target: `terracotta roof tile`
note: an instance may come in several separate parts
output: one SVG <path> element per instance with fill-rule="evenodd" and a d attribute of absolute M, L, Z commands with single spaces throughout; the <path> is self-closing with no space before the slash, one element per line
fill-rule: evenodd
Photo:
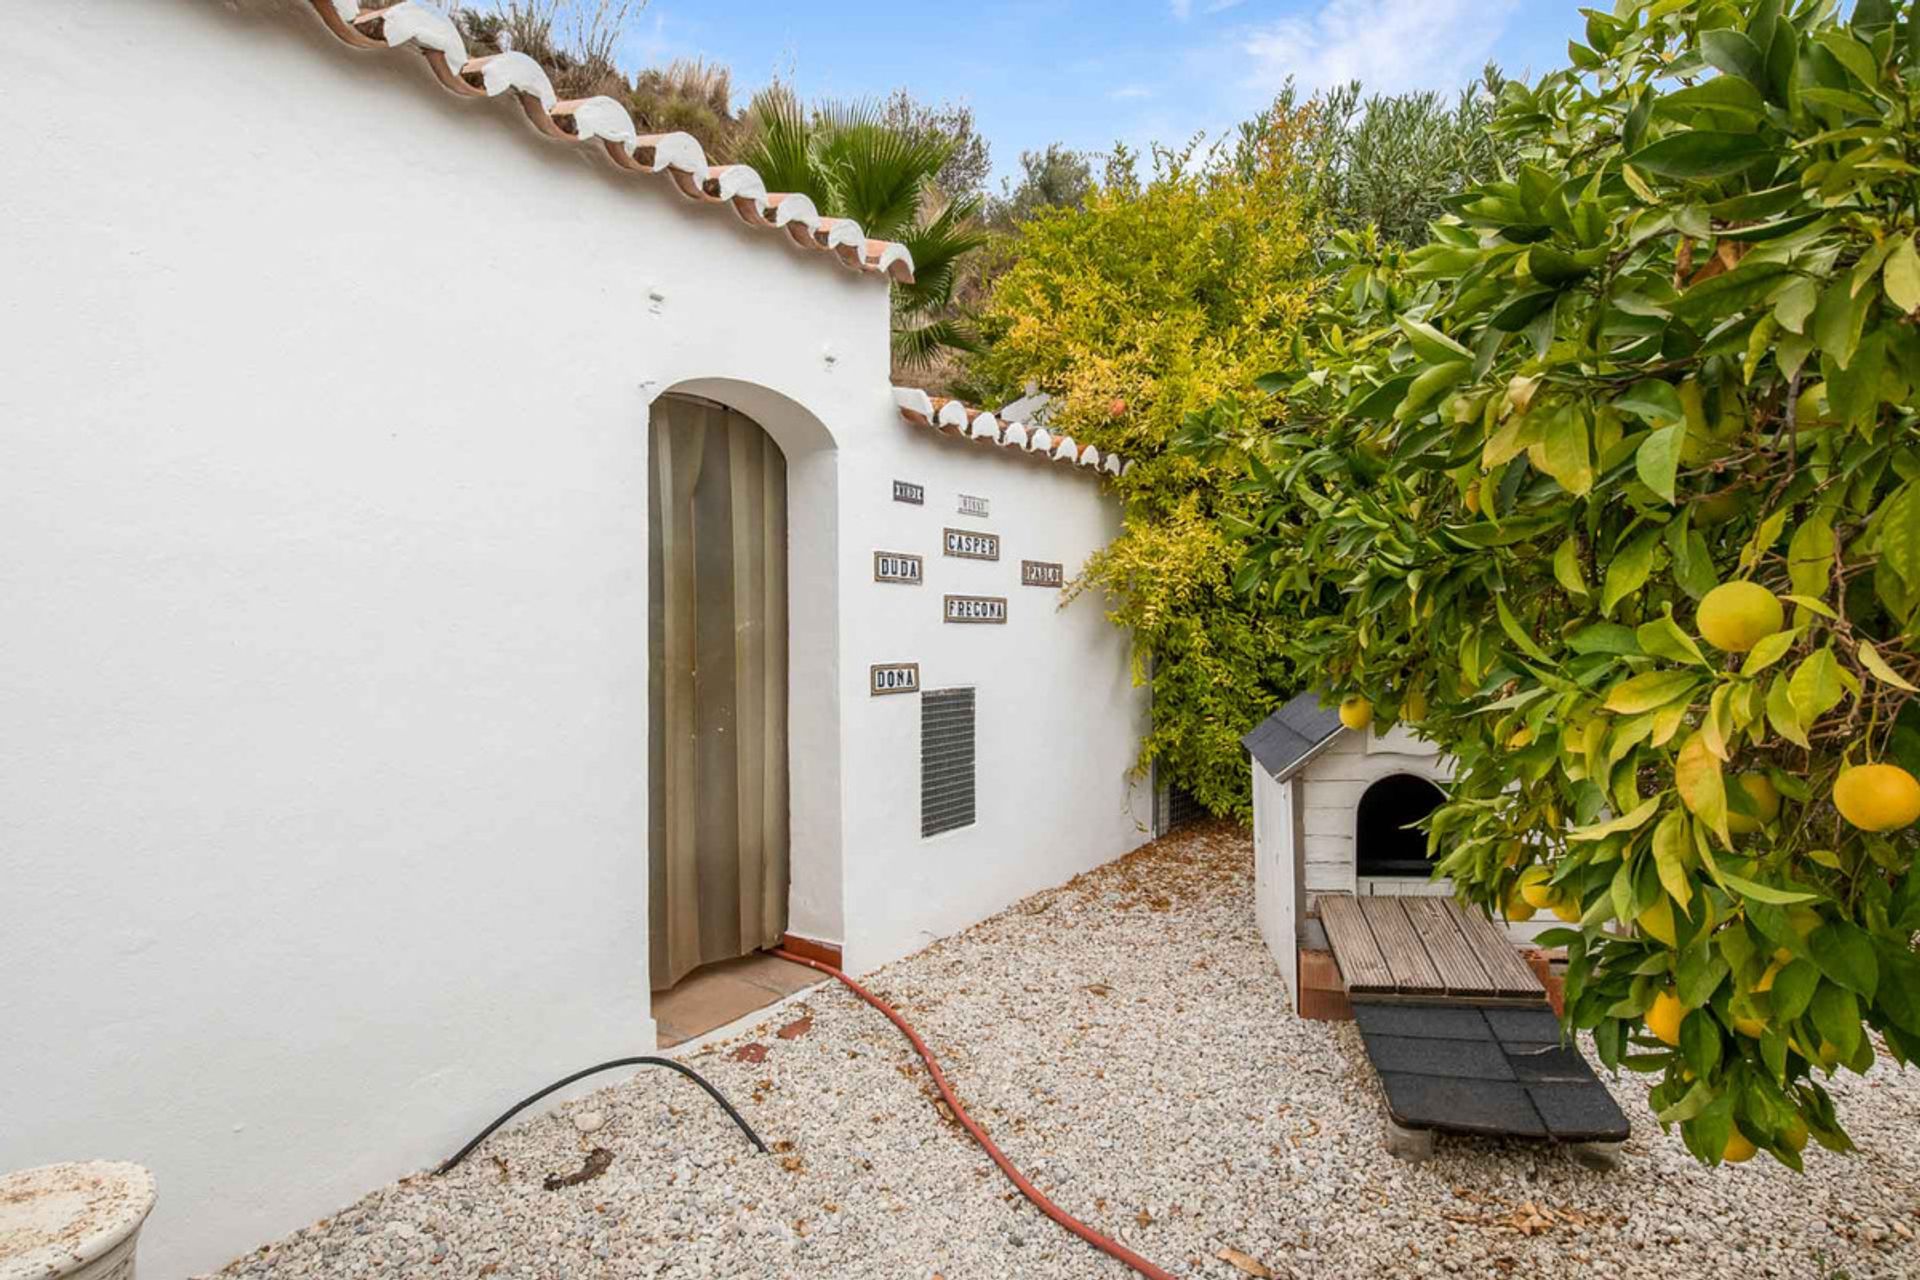
<path fill-rule="evenodd" d="M 932 396 L 920 388 L 894 387 L 894 400 L 903 418 L 911 424 L 972 441 L 987 443 L 1043 456 L 1055 461 L 1070 462 L 1113 476 L 1123 475 L 1133 465 L 1116 454 L 1104 454 L 1093 445 L 1078 445 L 1070 436 L 1056 436 L 1043 426 L 1001 421 L 992 412 L 973 408 L 956 399 Z"/>
<path fill-rule="evenodd" d="M 909 249 L 897 242 L 869 238 L 856 221 L 822 216 L 805 195 L 768 192 L 759 174 L 745 165 L 710 165 L 699 143 L 687 133 L 640 134 L 626 106 L 606 96 L 560 101 L 545 71 L 527 55 L 513 52 L 470 58 L 456 26 L 444 13 L 414 0 L 362 12 L 358 0 L 308 0 L 325 25 L 341 42 L 358 49 L 396 49 L 411 45 L 426 57 L 437 79 L 448 91 L 465 98 L 514 97 L 537 132 L 552 140 L 599 146 L 619 168 L 633 173 L 666 176 L 683 196 L 705 203 L 726 204 L 747 224 L 759 229 L 784 230 L 795 246 L 825 252 L 850 269 L 911 284 L 915 267 Z"/>

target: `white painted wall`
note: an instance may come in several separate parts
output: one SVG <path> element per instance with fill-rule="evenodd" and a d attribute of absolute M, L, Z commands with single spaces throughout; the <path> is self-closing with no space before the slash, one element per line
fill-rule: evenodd
<path fill-rule="evenodd" d="M 161 1185 L 142 1260 L 156 1276 L 204 1270 L 444 1155 L 513 1097 L 587 1061 L 651 1047 L 646 944 L 646 417 L 651 399 L 671 388 L 715 396 L 753 413 L 789 454 L 795 931 L 845 942 L 849 967 L 869 968 L 1139 843 L 1146 799 L 1125 782 L 1146 705 L 1096 600 L 1056 613 L 1053 593 L 1018 586 L 1021 556 L 1078 564 L 1115 529 L 1116 511 L 1087 472 L 936 437 L 899 420 L 888 392 L 885 286 L 529 130 L 514 104 L 452 99 L 412 54 L 344 50 L 299 0 L 205 4 L 70 0 L 15 14 L 0 98 L 0 278 L 8 283 L 0 405 L 0 778 L 1 1169 L 102 1154 L 148 1163 Z M 918 699 L 867 697 L 869 662 L 919 660 L 928 687 L 979 686 L 980 823 L 927 842 L 918 837 Z M 989 496 L 1006 556 L 997 566 L 941 559 L 939 537 L 959 490 Z M 945 589 L 1007 595 L 1007 627 L 942 625 Z M 925 554 L 926 587 L 881 587 L 870 581 L 874 548 Z M 926 508 L 891 503 L 895 475 L 927 485 Z"/>
<path fill-rule="evenodd" d="M 1119 528 L 1119 511 L 1090 470 L 900 424 L 897 432 L 843 458 L 847 539 L 842 596 L 850 660 L 840 677 L 848 703 L 846 769 L 847 967 L 862 972 L 973 923 L 1027 893 L 1059 883 L 1141 844 L 1151 821 L 1150 790 L 1128 781 L 1147 713 L 1144 691 L 1132 688 L 1126 636 L 1107 622 L 1097 595 L 1060 607 L 1060 591 L 1020 586 L 1022 558 L 1061 562 L 1070 578 Z M 918 660 L 924 689 L 976 686 L 977 824 L 966 829 L 920 838 L 919 698 L 867 694 L 870 663 Z M 1005 596 L 1010 619 L 1003 625 L 943 623 L 942 599 L 948 593 Z M 944 557 L 941 532 L 948 526 L 997 533 L 1002 547 L 998 563 Z M 924 586 L 874 584 L 873 550 L 912 552 L 925 558 Z M 925 506 L 892 502 L 894 478 L 925 484 Z M 990 499 L 990 519 L 960 517 L 956 498 L 961 492 Z"/>

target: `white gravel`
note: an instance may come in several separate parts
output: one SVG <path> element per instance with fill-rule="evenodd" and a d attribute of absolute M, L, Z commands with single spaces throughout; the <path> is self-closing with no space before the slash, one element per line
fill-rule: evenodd
<path fill-rule="evenodd" d="M 1434 1161 L 1407 1167 L 1383 1152 L 1381 1099 L 1353 1026 L 1295 1020 L 1252 920 L 1251 850 L 1244 832 L 1215 825 L 1170 838 L 882 970 L 869 981 L 927 1037 L 963 1098 L 1013 1160 L 1067 1209 L 1177 1274 L 1239 1280 L 1265 1266 L 1276 1276 L 1818 1277 L 1920 1277 L 1920 1073 L 1881 1068 L 1832 1085 L 1862 1152 L 1844 1159 L 1810 1147 L 1805 1177 L 1760 1158 L 1745 1166 L 1705 1170 L 1649 1120 L 1638 1080 L 1612 1082 L 1635 1128 L 1617 1172 L 1593 1173 L 1548 1146 L 1443 1141 Z M 812 1031 L 789 1042 L 766 1028 L 692 1058 L 778 1150 L 762 1158 L 689 1081 L 653 1070 L 498 1135 L 446 1179 L 416 1175 L 228 1266 L 229 1277 L 490 1276 L 574 1280 L 650 1277 L 1102 1278 L 1131 1275 L 1028 1207 L 938 1106 L 917 1057 L 881 1016 L 835 986 L 804 996 Z M 613 1153 L 604 1176 L 560 1191 L 542 1189 L 547 1176 L 578 1171 L 595 1147 Z M 764 1063 L 734 1061 L 729 1052 L 749 1040 L 768 1046 Z"/>

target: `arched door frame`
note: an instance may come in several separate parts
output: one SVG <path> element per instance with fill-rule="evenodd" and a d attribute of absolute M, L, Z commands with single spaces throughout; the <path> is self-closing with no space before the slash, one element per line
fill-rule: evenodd
<path fill-rule="evenodd" d="M 806 604 L 788 610 L 788 771 L 791 846 L 788 929 L 799 936 L 838 943 L 845 938 L 842 854 L 842 737 L 840 688 L 839 493 L 837 441 L 820 417 L 794 399 L 762 385 L 731 378 L 691 378 L 658 389 L 647 405 L 660 394 L 696 397 L 720 403 L 749 417 L 766 432 L 786 457 L 788 489 L 788 599 Z"/>

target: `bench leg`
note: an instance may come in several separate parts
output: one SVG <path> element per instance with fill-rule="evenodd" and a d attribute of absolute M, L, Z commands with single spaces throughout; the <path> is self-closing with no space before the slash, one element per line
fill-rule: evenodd
<path fill-rule="evenodd" d="M 1434 1151 L 1434 1135 L 1432 1130 L 1419 1130 L 1406 1128 L 1388 1118 L 1386 1122 L 1385 1148 L 1394 1157 L 1410 1163 L 1419 1163 L 1430 1158 Z"/>
<path fill-rule="evenodd" d="M 1615 1142 L 1588 1142 L 1571 1145 L 1570 1154 L 1576 1162 L 1587 1168 L 1602 1172 L 1611 1172 L 1619 1169 L 1621 1151 L 1624 1144 Z"/>

